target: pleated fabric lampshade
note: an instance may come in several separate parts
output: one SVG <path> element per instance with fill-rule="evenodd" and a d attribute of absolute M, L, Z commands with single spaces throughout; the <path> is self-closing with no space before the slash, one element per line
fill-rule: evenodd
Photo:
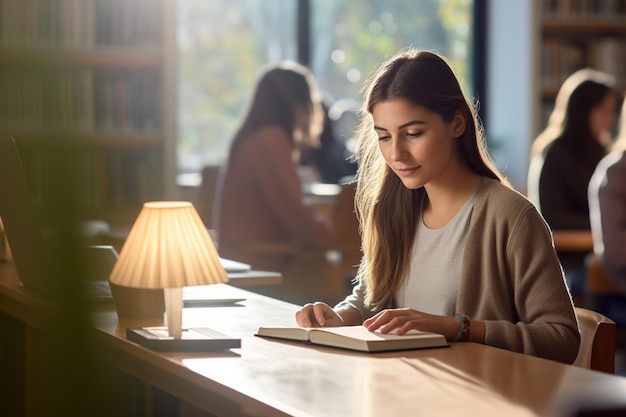
<path fill-rule="evenodd" d="M 109 278 L 110 282 L 122 286 L 149 289 L 164 289 L 164 295 L 169 336 L 180 338 L 182 325 L 182 287 L 223 283 L 228 281 L 227 274 L 220 262 L 218 253 L 208 232 L 199 215 L 191 202 L 181 201 L 159 201 L 145 203 L 132 228 L 121 250 L 119 258 L 113 269 Z"/>

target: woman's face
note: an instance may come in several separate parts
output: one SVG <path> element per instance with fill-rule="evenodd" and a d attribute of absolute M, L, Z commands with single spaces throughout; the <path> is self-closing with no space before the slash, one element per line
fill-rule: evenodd
<path fill-rule="evenodd" d="M 457 153 L 456 140 L 462 133 L 465 127 L 465 120 L 457 113 L 451 123 L 446 123 L 439 114 L 432 112 L 421 106 L 417 106 L 403 99 L 393 99 L 377 103 L 373 108 L 374 128 L 379 138 L 379 148 L 383 157 L 388 165 L 408 189 L 417 189 L 431 182 L 443 179 L 456 171 L 460 163 Z"/>
<path fill-rule="evenodd" d="M 605 99 L 592 109 L 589 116 L 590 128 L 594 137 L 599 139 L 604 135 L 610 132 L 614 124 L 616 115 L 616 98 L 612 95 L 608 95 Z"/>

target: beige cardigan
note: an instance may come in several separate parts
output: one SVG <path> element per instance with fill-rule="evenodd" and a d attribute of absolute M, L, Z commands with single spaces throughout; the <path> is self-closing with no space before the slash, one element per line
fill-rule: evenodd
<path fill-rule="evenodd" d="M 457 300 L 456 313 L 468 315 L 471 319 L 484 321 L 486 329 L 485 344 L 493 346 L 572 364 L 578 353 L 580 338 L 574 309 L 553 244 L 550 229 L 533 204 L 520 194 L 494 180 L 484 178 L 477 192 L 472 212 L 463 259 L 461 281 Z M 377 313 L 364 305 L 364 288 L 359 284 L 347 298 L 335 307 L 340 309 L 348 306 L 358 309 L 364 319 Z"/>

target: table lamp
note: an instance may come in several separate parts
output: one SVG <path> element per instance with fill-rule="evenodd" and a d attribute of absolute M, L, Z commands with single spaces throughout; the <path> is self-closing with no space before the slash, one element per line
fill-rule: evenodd
<path fill-rule="evenodd" d="M 211 350 L 235 347 L 240 347 L 240 339 L 234 339 L 209 329 L 182 329 L 182 310 L 183 306 L 182 291 L 185 286 L 207 285 L 227 282 L 228 278 L 225 270 L 220 263 L 218 253 L 208 232 L 192 203 L 183 201 L 146 202 L 131 229 L 109 278 L 111 283 L 127 287 L 149 289 L 163 289 L 166 315 L 166 327 L 146 327 L 138 329 L 127 328 L 127 338 L 156 350 Z"/>

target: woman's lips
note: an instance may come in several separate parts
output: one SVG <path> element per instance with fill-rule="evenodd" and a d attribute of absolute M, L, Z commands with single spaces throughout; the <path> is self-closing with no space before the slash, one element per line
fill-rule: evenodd
<path fill-rule="evenodd" d="M 420 167 L 416 167 L 412 168 L 398 168 L 397 171 L 398 175 L 402 177 L 406 177 L 411 175 Z"/>

